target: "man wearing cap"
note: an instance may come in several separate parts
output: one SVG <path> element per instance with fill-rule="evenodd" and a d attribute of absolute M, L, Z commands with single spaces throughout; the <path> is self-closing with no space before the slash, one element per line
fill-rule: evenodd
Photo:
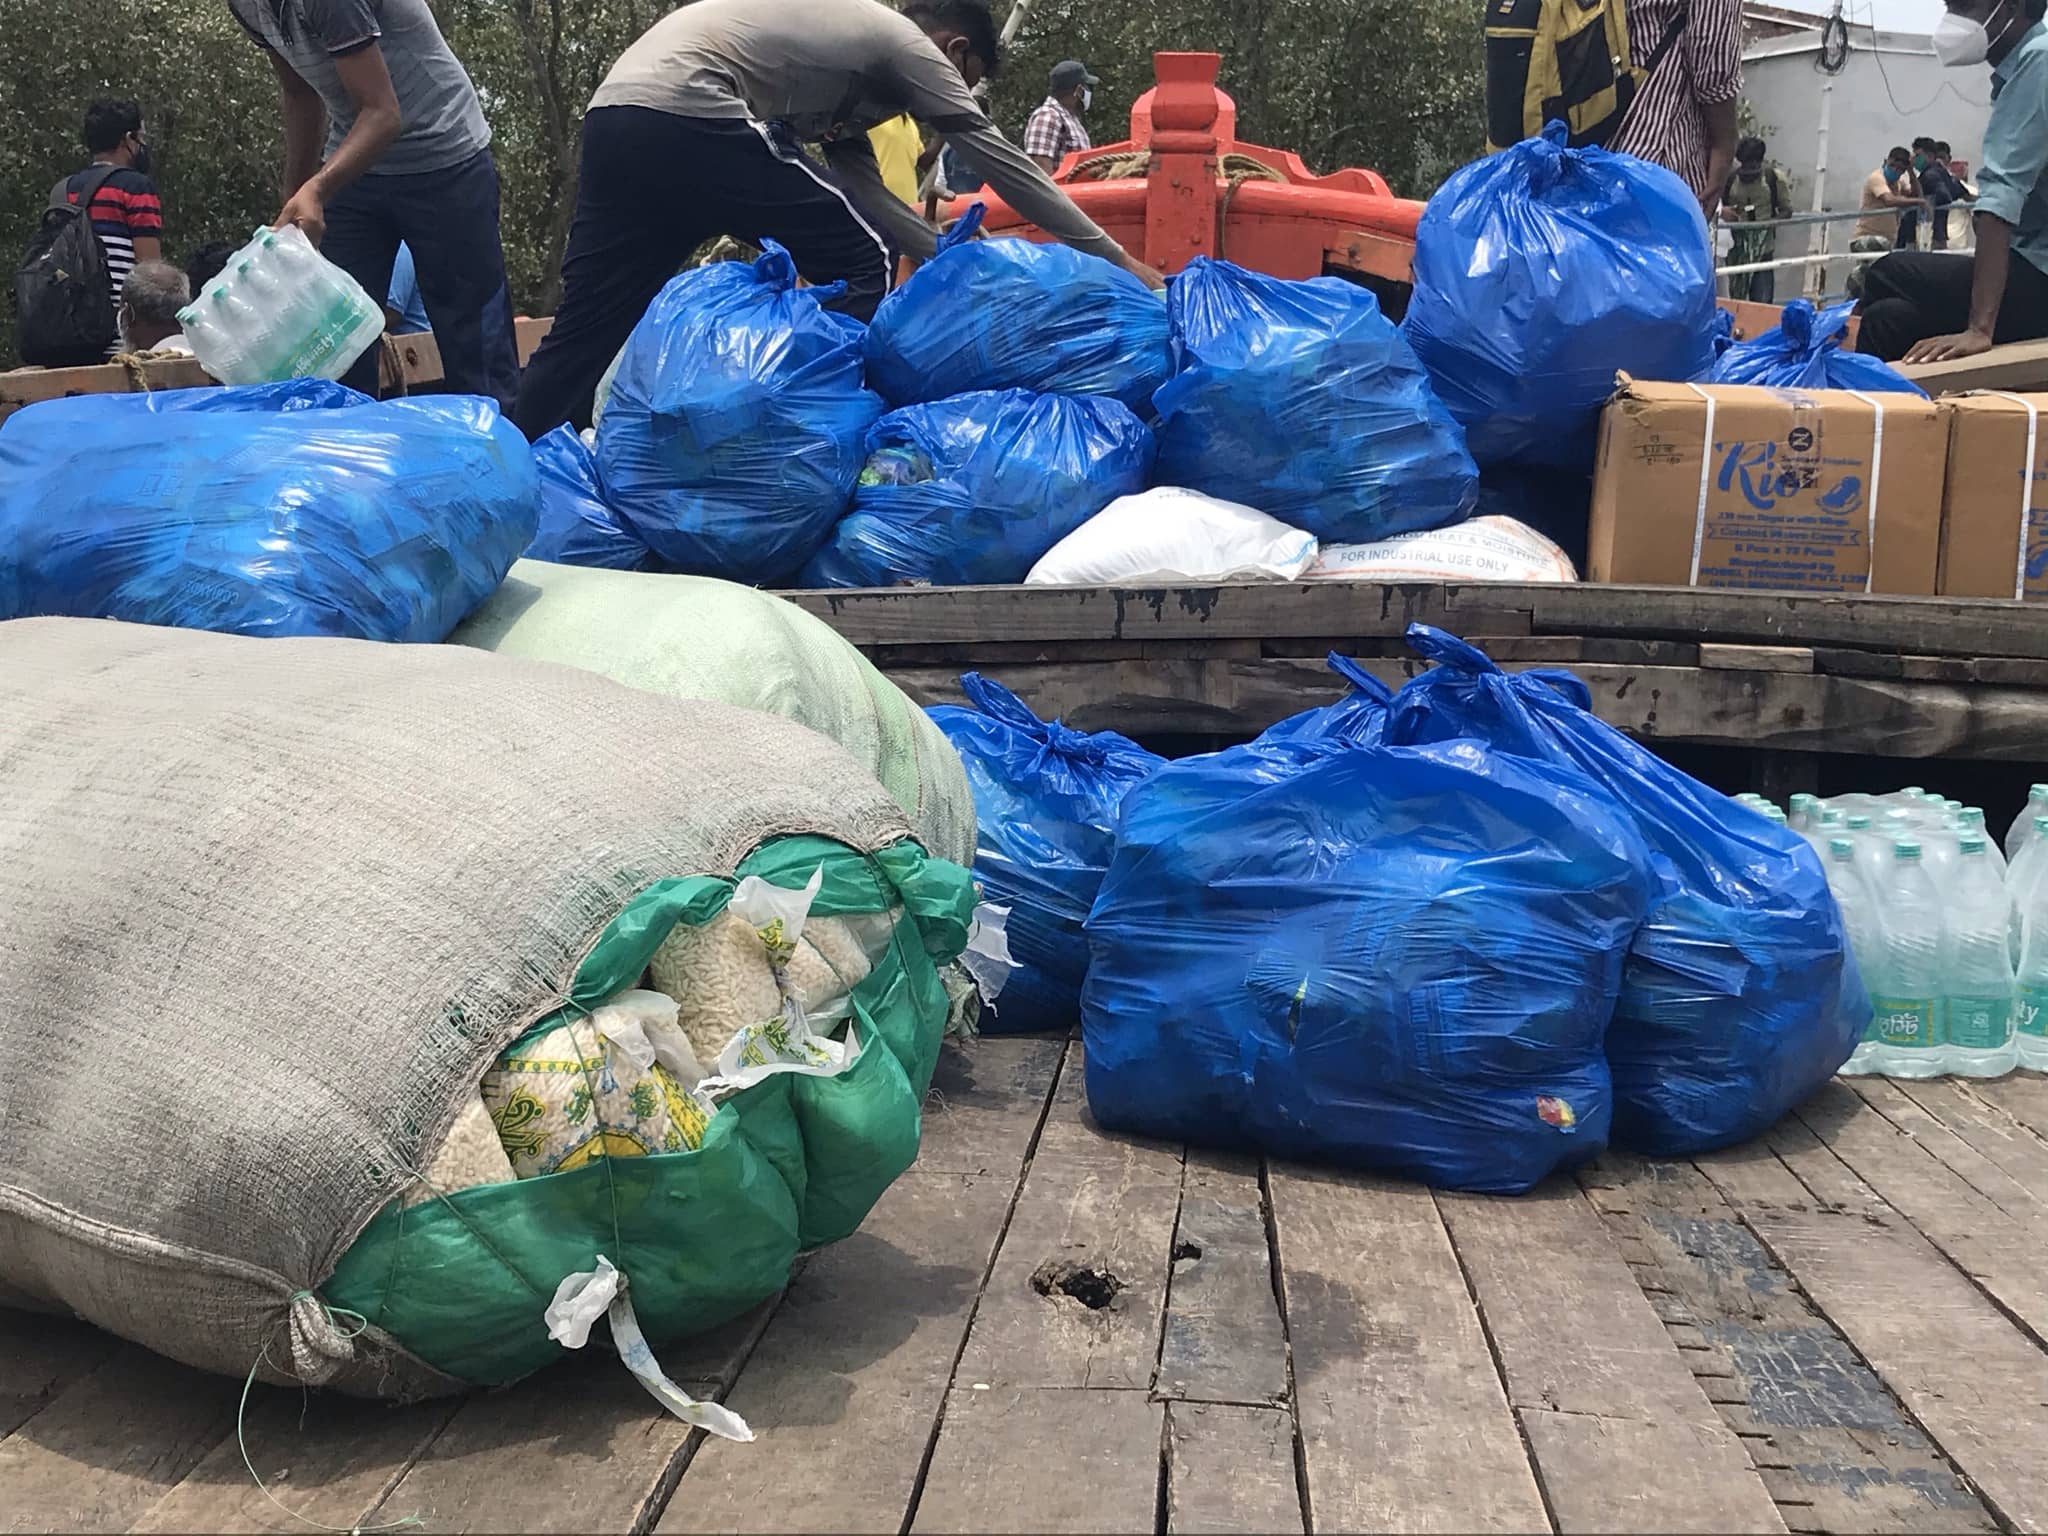
<path fill-rule="evenodd" d="M 1055 65 L 1050 73 L 1050 93 L 1044 102 L 1029 116 L 1022 148 L 1050 176 L 1068 154 L 1093 147 L 1082 118 L 1091 103 L 1091 88 L 1100 81 L 1078 60 L 1066 60 Z"/>

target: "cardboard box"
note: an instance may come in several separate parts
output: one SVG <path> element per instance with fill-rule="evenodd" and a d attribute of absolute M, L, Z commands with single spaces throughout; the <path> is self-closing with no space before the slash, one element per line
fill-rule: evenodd
<path fill-rule="evenodd" d="M 1948 425 L 1934 402 L 1912 395 L 1636 382 L 1625 378 L 1602 418 L 1589 533 L 1589 580 L 1614 583 L 1930 595 L 1936 591 Z"/>
<path fill-rule="evenodd" d="M 1946 596 L 2048 598 L 2048 463 L 2048 395 L 2018 396 L 1984 394 L 1948 398 L 1942 402 L 1950 433 L 1939 592 Z M 2030 427 L 2034 439 L 2029 463 Z"/>

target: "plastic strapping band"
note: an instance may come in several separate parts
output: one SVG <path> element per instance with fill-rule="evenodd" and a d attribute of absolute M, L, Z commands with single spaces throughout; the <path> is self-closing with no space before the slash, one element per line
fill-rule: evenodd
<path fill-rule="evenodd" d="M 1716 398 L 1696 384 L 1687 384 L 1706 404 L 1701 459 L 1701 466 L 1687 586 L 1698 586 L 1711 477 L 1717 404 Z"/>
<path fill-rule="evenodd" d="M 1874 590 L 1875 540 L 1878 521 L 1878 505 L 1881 481 L 1884 408 L 1881 398 L 1858 390 L 1847 391 L 1871 407 L 1874 413 L 1870 490 L 1867 505 L 1866 572 L 1864 591 L 1868 594 Z"/>
<path fill-rule="evenodd" d="M 2039 409 L 2033 401 L 2025 397 L 2002 391 L 1986 391 L 1985 393 L 2019 404 L 2027 413 L 2027 432 L 2025 458 L 2022 467 L 2014 599 L 2025 599 L 2034 479 L 2036 473 L 2039 420 Z"/>

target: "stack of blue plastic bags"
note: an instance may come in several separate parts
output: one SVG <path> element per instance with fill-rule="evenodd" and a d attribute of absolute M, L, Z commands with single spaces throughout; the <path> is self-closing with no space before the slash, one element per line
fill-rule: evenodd
<path fill-rule="evenodd" d="M 974 710 L 933 711 L 968 762 L 982 828 L 975 868 L 988 900 L 1003 905 L 1025 995 L 998 997 L 989 1029 L 1067 1027 L 1078 982 L 1090 1107 L 1105 1128 L 1391 1171 L 1453 1188 L 1515 1193 L 1614 1144 L 1659 1157 L 1692 1155 L 1753 1137 L 1827 1081 L 1860 1039 L 1871 1010 L 1820 865 L 1804 840 L 1670 767 L 1594 717 L 1583 685 L 1562 672 L 1505 673 L 1462 640 L 1416 625 L 1410 644 L 1440 664 L 1393 695 L 1354 663 L 1331 657 L 1350 692 L 1227 751 L 1161 764 L 1122 739 L 1043 722 L 985 679 L 968 681 Z"/>
<path fill-rule="evenodd" d="M 0 619 L 45 615 L 107 618 L 259 636 L 332 636 L 402 642 L 439 642 L 497 587 L 535 534 L 539 493 L 532 453 L 490 401 L 460 395 L 379 402 L 323 379 L 278 384 L 70 398 L 25 407 L 0 425 Z"/>

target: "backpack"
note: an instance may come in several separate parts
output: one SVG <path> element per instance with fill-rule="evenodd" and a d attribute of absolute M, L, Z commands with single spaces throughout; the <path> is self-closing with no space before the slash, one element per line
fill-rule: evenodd
<path fill-rule="evenodd" d="M 19 328 L 19 351 L 24 362 L 45 367 L 84 366 L 104 361 L 108 345 L 117 335 L 117 320 L 103 248 L 91 225 L 90 208 L 95 195 L 118 167 L 104 165 L 92 167 L 74 205 L 67 195 L 68 176 L 58 182 L 15 275 L 15 297 Z"/>
<path fill-rule="evenodd" d="M 1616 137 L 1639 91 L 1660 65 L 1685 28 L 1689 10 L 1680 10 L 1645 62 L 1632 62 L 1624 0 L 1489 0 L 1484 35 L 1486 77 L 1485 108 L 1489 153 L 1538 135 L 1547 121 L 1565 121 L 1569 130 L 1568 147 L 1605 146 Z"/>

